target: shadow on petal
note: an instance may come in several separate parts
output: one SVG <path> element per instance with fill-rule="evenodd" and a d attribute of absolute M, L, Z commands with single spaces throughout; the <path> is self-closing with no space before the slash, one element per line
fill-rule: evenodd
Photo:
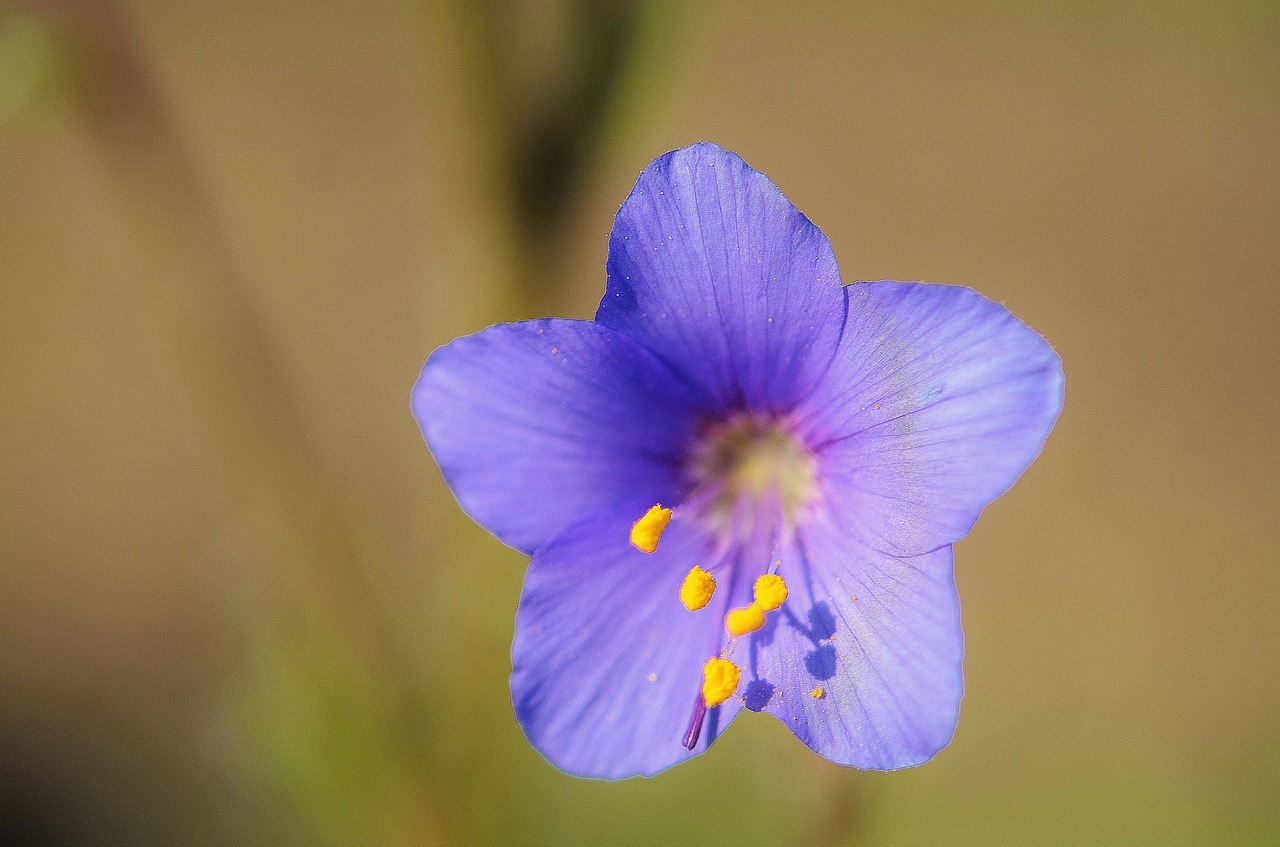
<path fill-rule="evenodd" d="M 836 651 L 832 645 L 821 645 L 807 653 L 804 659 L 805 667 L 814 678 L 825 681 L 831 679 L 836 673 Z"/>
<path fill-rule="evenodd" d="M 762 711 L 774 694 L 777 688 L 771 683 L 762 679 L 757 679 L 749 683 L 744 693 L 744 704 L 747 709 L 756 712 Z"/>
<path fill-rule="evenodd" d="M 836 624 L 835 617 L 829 605 L 825 602 L 817 602 L 810 609 L 808 616 L 810 627 L 808 634 L 811 640 L 815 642 L 832 638 L 836 632 Z"/>

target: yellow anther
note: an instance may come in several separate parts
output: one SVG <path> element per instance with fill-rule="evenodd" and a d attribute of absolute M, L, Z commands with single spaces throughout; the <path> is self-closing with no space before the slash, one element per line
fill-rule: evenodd
<path fill-rule="evenodd" d="M 633 546 L 646 553 L 653 553 L 657 548 L 661 536 L 672 516 L 672 511 L 658 504 L 653 506 L 638 520 L 633 524 L 630 534 L 630 541 Z"/>
<path fill-rule="evenodd" d="M 740 681 L 741 669 L 733 663 L 725 659 L 712 657 L 708 660 L 704 667 L 703 696 L 708 708 L 717 706 L 728 700 L 736 691 Z"/>
<path fill-rule="evenodd" d="M 813 688 L 809 695 L 815 699 L 821 699 L 825 696 L 825 692 L 822 686 L 818 686 Z"/>
<path fill-rule="evenodd" d="M 789 592 L 784 580 L 776 574 L 765 574 L 757 579 L 754 586 L 754 594 L 755 602 L 765 611 L 775 611 L 786 601 Z"/>
<path fill-rule="evenodd" d="M 712 597 L 716 587 L 715 579 L 710 573 L 696 565 L 688 572 L 680 591 L 680 598 L 685 607 L 691 611 L 696 611 L 705 607 Z"/>
<path fill-rule="evenodd" d="M 741 636 L 758 630 L 765 625 L 765 612 L 758 604 L 753 603 L 748 607 L 734 609 L 727 613 L 725 620 L 726 628 L 731 636 Z"/>

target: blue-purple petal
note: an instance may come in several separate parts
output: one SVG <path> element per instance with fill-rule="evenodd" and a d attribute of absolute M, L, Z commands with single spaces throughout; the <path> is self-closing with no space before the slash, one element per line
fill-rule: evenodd
<path fill-rule="evenodd" d="M 824 502 L 831 511 L 857 516 L 855 531 L 867 544 L 896 555 L 915 555 L 956 541 L 968 532 L 984 507 L 1009 488 L 1038 454 L 1062 407 L 1063 379 L 1060 359 L 1044 339 L 1003 307 L 964 287 L 885 281 L 847 286 L 848 315 L 840 347 L 822 384 L 799 415 L 809 429 L 805 437 L 818 448 Z"/>
<path fill-rule="evenodd" d="M 747 708 L 775 715 L 815 752 L 836 763 L 867 769 L 888 770 L 922 764 L 951 742 L 963 691 L 963 640 L 950 546 L 913 558 L 896 558 L 859 544 L 847 527 L 824 521 L 808 526 L 801 547 L 784 556 L 781 572 L 788 581 L 790 596 L 779 612 L 771 614 L 767 626 L 751 637 L 750 659 L 744 672 Z"/>
<path fill-rule="evenodd" d="M 844 316 L 840 277 L 832 250 L 824 234 L 793 206 L 768 178 L 748 166 L 741 158 L 712 144 L 702 143 L 668 153 L 647 167 L 618 213 L 610 240 L 607 287 L 596 320 L 634 335 L 719 407 L 784 411 L 805 396 L 822 375 L 836 349 Z"/>
<path fill-rule="evenodd" d="M 692 752 L 682 744 L 702 682 L 702 665 L 720 650 L 723 618 L 733 587 L 722 584 L 707 607 L 691 613 L 679 601 L 680 585 L 693 563 L 709 564 L 710 541 L 696 526 L 677 516 L 669 525 L 655 554 L 644 554 L 632 548 L 626 539 L 638 505 L 584 520 L 533 554 L 516 619 L 511 685 L 517 718 L 531 743 L 555 766 L 573 775 L 609 779 L 654 774 L 705 750 L 741 708 L 735 699 L 708 711 L 700 739 Z"/>
<path fill-rule="evenodd" d="M 412 407 L 427 442 L 460 504 L 473 518 L 511 546 L 530 552 L 576 521 L 616 501 L 638 497 L 649 504 L 678 502 L 684 488 L 676 463 L 694 425 L 688 393 L 662 364 L 628 336 L 590 322 L 548 319 L 496 326 L 454 341 L 431 354 L 413 391 Z"/>

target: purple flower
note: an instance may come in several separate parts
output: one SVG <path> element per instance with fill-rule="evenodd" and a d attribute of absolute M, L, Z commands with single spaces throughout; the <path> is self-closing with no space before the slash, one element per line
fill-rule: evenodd
<path fill-rule="evenodd" d="M 439 348 L 428 360 L 413 393 L 413 411 L 461 507 L 500 539 L 532 556 L 516 620 L 511 683 L 515 712 L 529 740 L 551 763 L 572 774 L 605 778 L 652 775 L 705 749 L 743 707 L 775 715 L 812 749 L 836 763 L 885 770 L 921 764 L 950 743 L 962 694 L 962 637 L 951 545 L 967 533 L 986 504 L 1005 491 L 1037 455 L 1061 407 L 1063 380 L 1059 358 L 1044 340 L 1001 306 L 964 287 L 886 281 L 843 285 L 827 238 L 766 179 L 735 155 L 705 142 L 669 153 L 648 166 L 618 214 L 610 240 L 607 289 L 594 321 L 545 319 L 492 327 Z"/>

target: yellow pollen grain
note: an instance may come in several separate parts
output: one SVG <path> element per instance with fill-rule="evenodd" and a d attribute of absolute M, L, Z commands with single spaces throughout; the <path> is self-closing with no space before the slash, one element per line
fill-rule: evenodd
<path fill-rule="evenodd" d="M 754 593 L 755 603 L 765 611 L 775 611 L 786 601 L 789 592 L 784 580 L 776 574 L 765 574 L 757 579 L 754 586 Z"/>
<path fill-rule="evenodd" d="M 822 699 L 825 695 L 824 689 L 820 686 L 815 686 L 809 694 L 815 699 Z"/>
<path fill-rule="evenodd" d="M 672 511 L 658 504 L 653 506 L 638 520 L 633 524 L 630 534 L 630 543 L 643 552 L 651 554 L 656 551 L 661 536 L 672 517 Z"/>
<path fill-rule="evenodd" d="M 720 705 L 734 695 L 740 682 L 741 670 L 737 665 L 725 659 L 713 657 L 708 660 L 704 667 L 703 697 L 708 708 Z"/>
<path fill-rule="evenodd" d="M 715 579 L 710 573 L 696 565 L 688 573 L 680 590 L 680 600 L 689 611 L 696 611 L 705 607 L 712 597 L 716 587 Z"/>
<path fill-rule="evenodd" d="M 759 630 L 765 623 L 765 611 L 756 603 L 752 603 L 749 607 L 734 609 L 727 613 L 725 620 L 726 628 L 731 636 L 738 637 Z"/>

